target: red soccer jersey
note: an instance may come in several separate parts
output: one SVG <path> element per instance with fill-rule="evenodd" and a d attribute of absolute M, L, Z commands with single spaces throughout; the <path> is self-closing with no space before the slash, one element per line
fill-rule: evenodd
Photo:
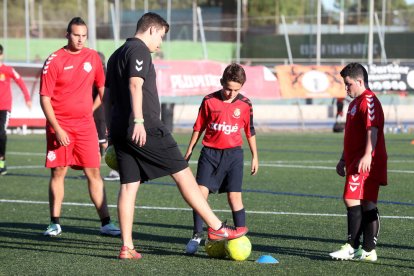
<path fill-rule="evenodd" d="M 93 103 L 92 92 L 93 85 L 99 88 L 104 86 L 105 78 L 102 63 L 96 51 L 88 48 L 83 48 L 79 54 L 71 54 L 62 48 L 49 56 L 44 65 L 41 80 L 40 91 L 40 95 L 51 97 L 51 103 L 58 121 L 68 124 L 74 124 L 76 119 L 92 116 L 92 107 Z"/>
<path fill-rule="evenodd" d="M 205 146 L 220 149 L 224 149 L 241 146 L 243 142 L 240 129 L 243 129 L 247 138 L 255 135 L 255 131 L 253 123 L 253 114 L 252 105 L 249 99 L 240 94 L 239 93 L 231 103 L 227 103 L 222 100 L 221 91 L 216 92 L 208 95 L 204 98 L 200 107 L 197 119 L 194 125 L 194 131 L 205 132 L 202 144 Z"/>
<path fill-rule="evenodd" d="M 24 95 L 25 101 L 30 101 L 30 96 L 26 86 L 20 76 L 12 67 L 2 64 L 0 67 L 0 110 L 4 110 L 11 111 L 12 103 L 11 78 L 17 83 Z"/>
<path fill-rule="evenodd" d="M 345 130 L 344 141 L 344 156 L 348 175 L 353 174 L 357 174 L 358 164 L 365 152 L 367 136 L 367 131 L 372 127 L 378 128 L 377 143 L 373 153 L 373 157 L 371 167 L 370 176 L 381 183 L 386 185 L 387 179 L 387 156 L 383 129 L 384 127 L 384 115 L 381 104 L 378 99 L 372 91 L 366 90 L 351 102 L 348 108 Z"/>

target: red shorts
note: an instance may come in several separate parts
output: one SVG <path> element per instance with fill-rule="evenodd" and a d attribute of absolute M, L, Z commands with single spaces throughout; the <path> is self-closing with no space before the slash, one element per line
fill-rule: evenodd
<path fill-rule="evenodd" d="M 90 168 L 99 168 L 101 156 L 100 155 L 98 139 L 96 128 L 92 116 L 91 119 L 82 119 L 71 127 L 67 126 L 61 126 L 67 133 L 71 143 L 67 146 L 60 146 L 57 141 L 55 131 L 48 124 L 46 128 L 47 148 L 46 162 L 45 165 L 48 168 L 62 167 L 70 166 L 75 169 Z"/>
<path fill-rule="evenodd" d="M 367 174 L 356 174 L 352 175 L 347 175 L 344 190 L 343 198 L 346 199 L 366 200 L 368 201 L 377 202 L 378 198 L 380 182 L 374 179 Z"/>

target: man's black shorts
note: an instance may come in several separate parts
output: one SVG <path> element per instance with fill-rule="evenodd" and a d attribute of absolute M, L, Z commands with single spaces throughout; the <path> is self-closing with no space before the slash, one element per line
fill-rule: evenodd
<path fill-rule="evenodd" d="M 211 193 L 242 192 L 243 170 L 244 161 L 243 156 L 243 151 L 241 147 L 237 147 L 223 150 L 206 147 L 203 147 L 199 158 L 196 179 L 198 184 L 207 187 Z"/>
<path fill-rule="evenodd" d="M 121 140 L 114 138 L 112 141 L 115 148 L 121 181 L 121 184 L 131 183 L 139 181 L 144 182 L 149 180 L 176 173 L 188 167 L 188 164 L 180 151 L 176 142 L 169 131 L 165 127 L 146 129 L 147 138 L 146 143 L 142 148 L 128 139 L 121 139 Z"/>

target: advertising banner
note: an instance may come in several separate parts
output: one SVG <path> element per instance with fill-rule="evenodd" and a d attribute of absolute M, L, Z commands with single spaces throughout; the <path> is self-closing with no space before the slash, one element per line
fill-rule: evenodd
<path fill-rule="evenodd" d="M 170 96 L 174 97 L 185 96 L 206 95 L 222 88 L 220 81 L 223 71 L 228 64 L 211 61 L 174 61 L 154 60 L 154 63 L 157 75 L 157 83 L 158 91 L 160 96 Z M 251 99 L 276 99 L 280 98 L 280 92 L 278 82 L 273 73 L 266 66 L 243 66 L 246 72 L 247 80 L 242 89 L 241 93 Z"/>
<path fill-rule="evenodd" d="M 282 98 L 330 98 L 334 97 L 341 98 L 346 96 L 345 87 L 342 79 L 339 73 L 343 66 L 317 66 L 295 65 L 282 65 L 275 67 L 276 73 L 280 86 Z"/>
<path fill-rule="evenodd" d="M 374 91 L 383 92 L 407 92 L 411 93 L 414 92 L 414 64 L 406 64 L 402 65 L 398 64 L 391 64 L 379 65 L 373 64 L 371 65 L 365 66 L 368 72 L 369 78 L 369 84 L 370 88 Z"/>
<path fill-rule="evenodd" d="M 159 95 L 165 97 L 202 96 L 216 91 L 222 88 L 220 81 L 223 71 L 228 64 L 212 61 L 177 61 L 153 60 L 157 76 L 157 84 Z M 12 81 L 13 104 L 9 127 L 15 127 L 25 125 L 32 127 L 43 127 L 45 124 L 45 119 L 39 103 L 39 81 L 42 65 L 36 64 L 10 64 L 21 74 L 31 94 L 32 98 L 33 106 L 32 110 L 28 110 L 26 106 L 21 92 L 18 86 Z M 257 99 L 277 99 L 281 98 L 278 82 L 274 74 L 266 66 L 243 66 L 247 76 L 247 80 L 242 89 L 241 93 L 252 100 Z"/>
<path fill-rule="evenodd" d="M 333 98 L 331 97 L 341 98 L 346 96 L 345 88 L 343 82 L 340 72 L 344 66 L 322 66 L 300 65 L 283 65 L 275 67 L 281 91 L 282 98 Z M 368 72 L 369 86 L 372 91 L 380 93 L 399 93 L 403 92 L 414 93 L 414 64 L 406 64 L 402 65 L 396 64 L 373 64 L 371 65 L 364 65 Z"/>

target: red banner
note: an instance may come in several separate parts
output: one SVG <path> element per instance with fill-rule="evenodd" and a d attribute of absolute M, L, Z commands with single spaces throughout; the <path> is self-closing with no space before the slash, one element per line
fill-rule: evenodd
<path fill-rule="evenodd" d="M 176 61 L 154 60 L 157 76 L 157 83 L 158 91 L 160 96 L 183 96 L 206 95 L 222 88 L 220 84 L 220 79 L 225 68 L 228 64 L 211 61 Z M 242 89 L 242 93 L 247 97 L 251 99 L 280 99 L 280 92 L 278 82 L 275 76 L 269 69 L 264 66 L 243 66 L 246 72 L 247 80 Z"/>
<path fill-rule="evenodd" d="M 340 73 L 342 66 L 317 66 L 295 65 L 283 65 L 275 67 L 281 89 L 282 97 L 285 98 L 321 98 L 344 97 L 346 96 L 345 86 L 344 85 Z"/>
<path fill-rule="evenodd" d="M 211 61 L 176 61 L 154 60 L 154 63 L 157 75 L 157 84 L 159 95 L 171 97 L 185 96 L 206 95 L 222 88 L 220 84 L 220 79 L 225 68 L 229 64 Z M 32 95 L 33 107 L 31 111 L 27 109 L 19 89 L 13 82 L 12 86 L 13 96 L 13 106 L 9 126 L 14 127 L 20 126 L 24 124 L 34 127 L 42 127 L 45 123 L 45 119 L 39 104 L 39 73 L 42 65 L 36 64 L 11 64 L 22 75 Z M 257 99 L 280 99 L 280 92 L 278 82 L 275 76 L 269 69 L 264 66 L 243 66 L 246 72 L 247 80 L 242 89 L 241 93 L 252 100 Z"/>

